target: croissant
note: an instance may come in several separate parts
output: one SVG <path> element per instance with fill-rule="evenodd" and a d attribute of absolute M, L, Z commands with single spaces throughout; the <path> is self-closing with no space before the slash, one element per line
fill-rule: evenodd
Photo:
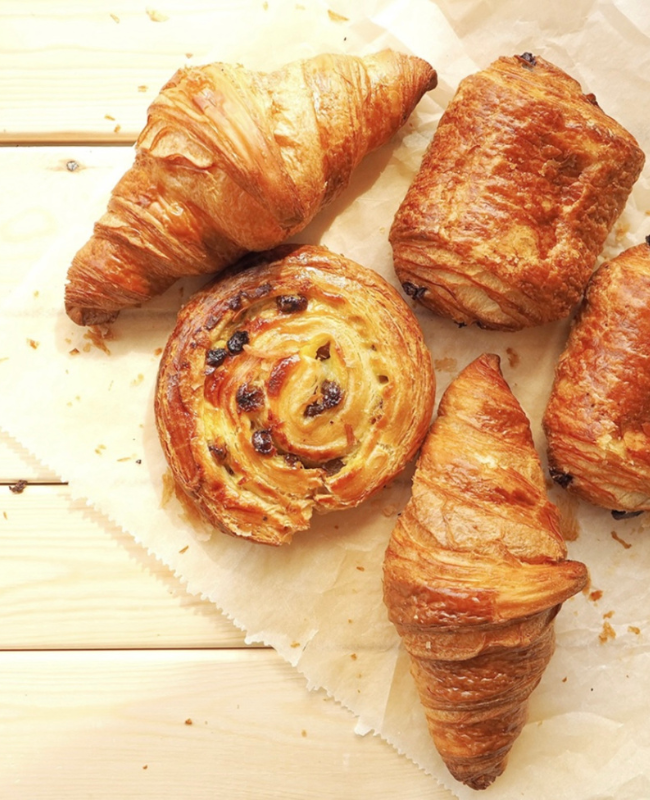
<path fill-rule="evenodd" d="M 577 81 L 544 59 L 527 54 L 517 57 L 499 59 L 486 69 L 464 79 L 443 116 L 419 170 L 396 215 L 390 233 L 396 272 L 406 292 L 428 308 L 461 324 L 477 323 L 488 329 L 516 330 L 566 317 L 580 299 L 608 233 L 619 216 L 644 163 L 644 155 L 632 135 L 600 109 L 593 94 L 584 95 Z"/>
<path fill-rule="evenodd" d="M 583 588 L 588 576 L 584 564 L 565 560 L 566 550 L 560 531 L 558 510 L 547 499 L 543 474 L 525 414 L 502 377 L 498 356 L 485 354 L 467 366 L 449 386 L 440 403 L 439 413 L 424 443 L 413 480 L 413 493 L 391 536 L 384 560 L 384 601 L 411 660 L 411 667 L 433 740 L 453 777 L 475 789 L 487 788 L 504 769 L 508 753 L 525 722 L 528 697 L 538 683 L 554 649 L 553 621 L 562 602 Z"/>
<path fill-rule="evenodd" d="M 195 295 L 181 311 L 161 359 L 155 401 L 155 413 L 161 444 L 176 482 L 205 519 L 220 530 L 266 544 L 279 545 L 289 542 L 295 533 L 308 527 L 313 510 L 324 512 L 356 506 L 390 482 L 414 456 L 429 428 L 436 386 L 430 356 L 416 318 L 401 296 L 380 275 L 319 246 L 283 246 L 269 253 L 248 256 L 239 266 L 239 270 Z"/>
<path fill-rule="evenodd" d="M 589 283 L 585 299 L 556 368 L 555 379 L 543 420 L 548 443 L 548 458 L 551 475 L 556 482 L 587 501 L 614 510 L 616 516 L 650 510 L 650 241 L 626 250 L 596 271 Z"/>
<path fill-rule="evenodd" d="M 114 188 L 106 212 L 95 225 L 93 235 L 73 258 L 65 291 L 65 309 L 74 322 L 84 325 L 111 322 L 121 309 L 136 306 L 169 288 L 180 276 L 216 273 L 246 253 L 272 248 L 306 226 L 318 211 L 345 188 L 355 167 L 368 152 L 387 142 L 406 120 L 424 93 L 436 85 L 436 71 L 424 60 L 387 50 L 361 58 L 343 55 L 323 55 L 293 63 L 268 75 L 221 63 L 178 70 L 149 108 L 147 124 L 137 140 L 135 162 Z"/>

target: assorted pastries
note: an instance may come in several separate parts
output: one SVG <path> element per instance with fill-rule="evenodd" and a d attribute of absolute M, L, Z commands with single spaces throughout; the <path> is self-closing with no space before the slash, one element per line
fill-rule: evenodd
<path fill-rule="evenodd" d="M 599 253 L 644 164 L 644 154 L 631 134 L 600 109 L 593 94 L 584 94 L 576 80 L 542 58 L 529 55 L 500 58 L 489 67 L 464 79 L 443 115 L 418 172 L 395 217 L 390 234 L 396 273 L 405 290 L 424 306 L 461 324 L 477 323 L 483 328 L 513 330 L 565 318 L 579 301 Z"/>
<path fill-rule="evenodd" d="M 384 602 L 407 651 L 434 744 L 454 777 L 476 790 L 489 786 L 504 769 L 510 749 L 525 724 L 527 703 L 554 651 L 553 622 L 563 602 L 586 586 L 586 565 L 568 560 L 557 509 L 549 500 L 527 417 L 502 376 L 498 356 L 485 354 L 466 367 L 447 388 L 431 428 L 435 389 L 431 357 L 416 317 L 407 302 L 377 273 L 317 245 L 278 245 L 301 229 L 344 188 L 364 155 L 389 140 L 436 81 L 435 69 L 421 59 L 386 51 L 365 57 L 322 55 L 265 75 L 222 63 L 178 71 L 153 103 L 136 148 L 135 163 L 113 190 L 107 210 L 69 268 L 65 310 L 78 325 L 102 323 L 164 291 L 183 274 L 224 273 L 182 308 L 161 359 L 154 404 L 159 439 L 176 485 L 205 520 L 223 532 L 268 545 L 283 545 L 309 526 L 313 513 L 355 507 L 387 485 L 420 450 L 410 498 L 390 537 L 384 559 Z M 527 54 L 499 60 L 459 84 L 389 231 L 395 270 L 407 296 L 458 323 L 511 331 L 565 318 L 587 293 L 560 360 L 544 420 L 551 477 L 582 498 L 625 515 L 650 508 L 650 239 L 591 272 L 645 162 L 637 141 L 567 74 L 542 58 Z"/>
<path fill-rule="evenodd" d="M 497 355 L 483 355 L 464 369 L 449 386 L 439 404 L 438 415 L 423 446 L 413 480 L 412 495 L 391 535 L 384 561 L 384 601 L 411 660 L 411 668 L 435 745 L 454 778 L 476 789 L 486 788 L 504 770 L 509 750 L 526 722 L 527 699 L 538 683 L 554 649 L 553 622 L 563 602 L 583 588 L 588 578 L 584 564 L 567 560 L 557 509 L 547 498 L 544 476 L 526 415 L 502 376 Z"/>
<path fill-rule="evenodd" d="M 431 358 L 415 315 L 399 293 L 375 272 L 319 246 L 282 246 L 274 252 L 249 257 L 237 272 L 195 295 L 180 313 L 161 360 L 155 402 L 156 421 L 163 449 L 175 480 L 206 520 L 225 532 L 274 546 L 289 542 L 295 533 L 308 527 L 313 511 L 326 512 L 356 506 L 388 484 L 411 461 L 426 434 L 432 415 L 435 387 Z"/>
<path fill-rule="evenodd" d="M 424 60 L 386 50 L 363 57 L 327 54 L 292 63 L 272 73 L 252 72 L 241 66 L 218 63 L 179 70 L 164 87 L 149 109 L 147 122 L 136 143 L 135 162 L 114 188 L 106 212 L 96 224 L 91 238 L 72 259 L 65 291 L 65 308 L 72 321 L 85 326 L 113 321 L 121 309 L 137 306 L 170 287 L 181 276 L 217 273 L 250 251 L 261 251 L 274 247 L 305 227 L 318 211 L 345 188 L 355 167 L 367 153 L 385 143 L 401 127 L 425 92 L 437 85 L 436 71 Z"/>
<path fill-rule="evenodd" d="M 650 510 L 650 241 L 630 248 L 598 268 L 590 280 L 584 300 L 557 365 L 555 379 L 543 420 L 548 446 L 548 458 L 551 475 L 556 482 L 581 498 L 614 511 L 616 516 Z"/>

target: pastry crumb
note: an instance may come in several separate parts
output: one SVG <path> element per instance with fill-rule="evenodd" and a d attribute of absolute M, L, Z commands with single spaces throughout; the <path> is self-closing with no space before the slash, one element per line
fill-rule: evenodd
<path fill-rule="evenodd" d="M 37 341 L 33 339 L 29 338 L 27 338 L 27 342 L 30 347 L 35 350 L 38 349 L 40 343 Z"/>
<path fill-rule="evenodd" d="M 112 115 L 108 114 L 104 114 L 104 119 L 111 121 L 115 121 L 115 119 Z"/>
<path fill-rule="evenodd" d="M 301 736 L 304 738 L 307 737 L 307 732 L 304 728 L 301 732 Z"/>
<path fill-rule="evenodd" d="M 457 360 L 454 358 L 448 358 L 450 357 L 433 360 L 435 370 L 443 372 L 455 372 L 457 368 Z"/>
<path fill-rule="evenodd" d="M 146 85 L 139 85 L 137 88 L 138 92 L 142 92 L 143 93 L 148 91 L 148 86 Z"/>
<path fill-rule="evenodd" d="M 136 378 L 131 381 L 131 386 L 136 386 L 140 385 L 143 381 L 144 379 L 144 375 L 140 373 L 139 373 Z"/>
<path fill-rule="evenodd" d="M 168 16 L 156 10 L 151 8 L 147 8 L 146 12 L 150 19 L 155 22 L 163 22 L 168 20 L 169 18 Z"/>
<path fill-rule="evenodd" d="M 610 639 L 616 638 L 616 634 L 613 628 L 609 622 L 605 621 L 603 624 L 603 629 L 599 636 L 599 640 L 602 644 L 606 643 Z"/>
<path fill-rule="evenodd" d="M 397 506 L 390 504 L 385 504 L 381 509 L 381 513 L 386 517 L 390 517 L 395 515 L 397 511 Z"/>
<path fill-rule="evenodd" d="M 350 656 L 351 659 L 355 661 L 358 659 L 356 658 L 358 658 L 356 653 L 352 653 Z"/>
<path fill-rule="evenodd" d="M 114 128 L 114 133 L 119 133 L 121 129 L 121 125 L 120 124 L 116 124 Z"/>
<path fill-rule="evenodd" d="M 181 554 L 184 554 L 189 549 L 189 545 L 186 545 L 178 551 L 180 555 Z"/>
<path fill-rule="evenodd" d="M 511 347 L 506 348 L 506 353 L 508 357 L 508 362 L 510 367 L 514 368 L 518 366 L 520 362 L 520 355 Z"/>
<path fill-rule="evenodd" d="M 69 351 L 69 355 L 74 356 L 79 355 L 80 353 L 79 349 L 75 347 Z"/>
<path fill-rule="evenodd" d="M 295 642 L 295 641 L 290 644 L 291 648 L 296 648 L 300 647 L 300 642 Z"/>
<path fill-rule="evenodd" d="M 337 13 L 330 9 L 328 9 L 328 15 L 331 20 L 335 22 L 345 22 L 349 21 L 349 18 Z"/>
<path fill-rule="evenodd" d="M 357 565 L 356 568 L 359 571 L 365 571 L 365 567 L 361 566 L 362 565 Z"/>
<path fill-rule="evenodd" d="M 603 591 L 601 590 L 595 590 L 590 592 L 589 597 L 590 601 L 596 602 L 600 600 L 601 599 L 603 595 Z"/>
<path fill-rule="evenodd" d="M 640 627 L 630 625 L 629 627 L 628 625 L 628 632 L 632 633 L 636 635 L 640 635 L 641 631 Z"/>
<path fill-rule="evenodd" d="M 611 537 L 616 541 L 622 545 L 626 549 L 632 548 L 632 544 L 624 540 L 619 536 L 615 530 L 611 530 Z"/>
<path fill-rule="evenodd" d="M 120 23 L 120 19 L 118 15 L 111 13 L 110 12 L 110 17 L 112 18 L 114 22 L 119 23 Z"/>
<path fill-rule="evenodd" d="M 27 486 L 29 481 L 22 479 L 16 482 L 16 483 L 9 486 L 10 491 L 15 494 L 22 494 Z"/>
<path fill-rule="evenodd" d="M 193 725 L 193 722 L 191 718 L 187 718 L 184 723 L 185 725 L 189 726 Z"/>

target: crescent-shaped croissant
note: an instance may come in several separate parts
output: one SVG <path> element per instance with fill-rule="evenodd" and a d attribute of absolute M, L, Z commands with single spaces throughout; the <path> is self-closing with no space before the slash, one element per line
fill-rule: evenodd
<path fill-rule="evenodd" d="M 548 443 L 548 458 L 551 475 L 555 481 L 583 499 L 623 514 L 650 510 L 650 242 L 630 248 L 599 268 L 590 280 L 584 301 L 557 365 L 555 379 L 543 421 Z"/>
<path fill-rule="evenodd" d="M 284 245 L 269 253 L 249 256 L 242 265 L 243 271 L 216 281 L 213 286 L 195 295 L 181 311 L 160 362 L 155 408 L 160 440 L 175 481 L 206 520 L 224 532 L 272 545 L 288 543 L 296 532 L 308 528 L 313 511 L 326 512 L 356 506 L 389 483 L 413 457 L 430 427 L 435 388 L 431 359 L 415 316 L 398 292 L 376 273 L 320 247 Z"/>
<path fill-rule="evenodd" d="M 514 330 L 564 318 L 580 300 L 605 239 L 624 206 L 643 165 L 645 156 L 632 135 L 599 108 L 593 94 L 584 94 L 576 80 L 542 58 L 526 55 L 499 59 L 487 68 L 465 79 L 443 115 L 417 175 L 397 213 L 390 233 L 396 272 L 407 293 L 437 313 L 463 324 L 477 323 L 484 328 Z"/>
<path fill-rule="evenodd" d="M 96 224 L 91 239 L 78 251 L 68 272 L 65 300 L 67 313 L 78 324 L 110 323 L 121 309 L 136 306 L 169 288 L 180 276 L 216 273 L 249 251 L 261 251 L 277 245 L 301 229 L 348 184 L 352 171 L 367 153 L 388 141 L 406 120 L 424 93 L 436 85 L 436 71 L 424 60 L 388 50 L 361 58 L 344 55 L 323 55 L 292 63 L 270 74 L 220 63 L 178 70 L 149 108 L 148 121 L 137 141 L 135 162 L 114 188 L 106 212 Z"/>
<path fill-rule="evenodd" d="M 553 622 L 562 602 L 580 590 L 587 581 L 586 567 L 578 562 L 567 561 L 556 508 L 547 498 L 543 473 L 526 416 L 502 376 L 497 355 L 484 355 L 467 366 L 447 389 L 440 403 L 439 413 L 424 444 L 413 480 L 413 493 L 392 534 L 384 562 L 384 599 L 391 617 L 411 658 L 411 667 L 435 745 L 454 778 L 476 789 L 486 788 L 504 770 L 508 752 L 525 724 L 528 697 L 539 681 L 554 649 Z"/>

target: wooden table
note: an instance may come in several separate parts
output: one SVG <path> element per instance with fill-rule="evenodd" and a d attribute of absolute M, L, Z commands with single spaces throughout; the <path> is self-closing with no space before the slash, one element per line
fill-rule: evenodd
<path fill-rule="evenodd" d="M 5 800 L 47 798 L 287 798 L 452 798 L 450 794 L 377 737 L 354 735 L 355 718 L 323 694 L 306 690 L 304 679 L 268 648 L 245 646 L 244 636 L 210 604 L 187 594 L 180 583 L 126 534 L 80 502 L 72 501 L 69 487 L 5 435 L 0 435 L 0 715 L 3 736 L 0 754 L 0 796 Z M 209 31 L 215 15 L 212 3 L 169 1 L 160 10 L 129 2 L 2 0 L 0 9 L 0 163 L 3 190 L 0 194 L 0 283 L 4 297 L 67 228 L 99 177 L 120 164 L 144 121 L 147 106 L 165 80 L 188 58 L 197 64 L 210 47 Z M 22 492 L 11 491 L 19 479 L 29 482 Z"/>

